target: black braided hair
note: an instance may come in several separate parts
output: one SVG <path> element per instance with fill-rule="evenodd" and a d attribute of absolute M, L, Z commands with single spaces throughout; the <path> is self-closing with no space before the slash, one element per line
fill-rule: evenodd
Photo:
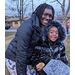
<path fill-rule="evenodd" d="M 45 9 L 46 8 L 52 10 L 52 14 L 53 12 L 52 17 L 52 21 L 54 18 L 54 9 L 51 5 L 44 3 L 40 5 L 39 5 L 33 13 L 35 13 L 38 18 L 40 19 L 42 16 Z"/>

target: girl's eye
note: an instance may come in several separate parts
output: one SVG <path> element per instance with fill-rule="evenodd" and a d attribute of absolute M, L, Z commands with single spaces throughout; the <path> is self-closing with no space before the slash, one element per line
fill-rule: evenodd
<path fill-rule="evenodd" d="M 51 33 L 53 33 L 52 31 Z"/>
<path fill-rule="evenodd" d="M 58 34 L 57 32 L 56 34 Z"/>
<path fill-rule="evenodd" d="M 58 34 L 57 32 L 56 34 Z"/>

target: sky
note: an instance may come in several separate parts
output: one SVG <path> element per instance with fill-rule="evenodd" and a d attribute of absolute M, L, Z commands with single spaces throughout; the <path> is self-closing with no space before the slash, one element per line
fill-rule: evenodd
<path fill-rule="evenodd" d="M 35 11 L 36 7 L 42 3 L 46 3 L 45 2 L 53 6 L 55 11 L 55 15 L 56 17 L 58 12 L 59 15 L 62 14 L 61 8 L 60 4 L 57 4 L 57 2 L 51 3 L 50 2 L 55 0 L 33 0 L 34 8 Z M 14 12 L 10 10 L 5 6 L 5 15 L 7 16 L 11 16 L 18 15 L 17 11 Z M 32 9 L 31 11 L 32 7 L 30 2 L 29 6 L 26 11 L 24 16 L 28 16 L 29 11 L 31 13 L 32 13 Z M 5 4 L 9 4 L 7 5 L 15 7 L 13 6 L 16 6 L 12 4 L 12 5 L 7 1 L 9 0 L 5 0 Z M 66 0 L 65 5 L 67 10 L 68 3 L 68 0 Z M 61 4 L 63 0 L 60 0 Z M 70 15 L 70 10 L 69 13 Z M 29 0 L 27 0 L 27 1 L 28 1 Z"/>

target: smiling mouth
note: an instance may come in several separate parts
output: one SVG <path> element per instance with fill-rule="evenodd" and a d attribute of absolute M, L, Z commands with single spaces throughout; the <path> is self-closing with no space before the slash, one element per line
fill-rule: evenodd
<path fill-rule="evenodd" d="M 52 39 L 56 40 L 57 38 L 56 37 L 52 37 Z"/>
<path fill-rule="evenodd" d="M 44 23 L 48 23 L 48 21 L 43 21 Z"/>

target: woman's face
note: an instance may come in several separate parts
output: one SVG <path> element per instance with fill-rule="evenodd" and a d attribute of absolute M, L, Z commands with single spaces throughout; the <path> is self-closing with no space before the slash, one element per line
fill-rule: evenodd
<path fill-rule="evenodd" d="M 48 38 L 53 42 L 55 42 L 58 38 L 58 31 L 57 27 L 53 26 L 53 27 L 49 29 L 49 34 Z"/>
<path fill-rule="evenodd" d="M 44 11 L 42 16 L 40 20 L 43 25 L 47 25 L 47 24 L 51 19 L 52 21 L 52 10 L 51 9 L 47 9 L 47 7 Z"/>

